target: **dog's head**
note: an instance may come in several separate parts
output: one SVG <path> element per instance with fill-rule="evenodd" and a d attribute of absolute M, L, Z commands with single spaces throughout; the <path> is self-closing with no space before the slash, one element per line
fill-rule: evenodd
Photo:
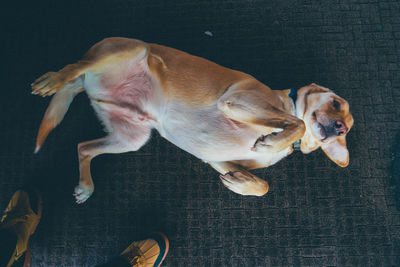
<path fill-rule="evenodd" d="M 349 153 L 346 144 L 346 135 L 353 125 L 354 121 L 349 109 L 349 105 L 347 101 L 337 95 L 327 88 L 314 84 L 300 88 L 297 94 L 296 109 L 297 117 L 303 120 L 306 126 L 306 131 L 301 141 L 301 150 L 304 154 L 315 150 L 320 147 L 331 160 L 341 167 L 346 167 L 349 162 Z"/>

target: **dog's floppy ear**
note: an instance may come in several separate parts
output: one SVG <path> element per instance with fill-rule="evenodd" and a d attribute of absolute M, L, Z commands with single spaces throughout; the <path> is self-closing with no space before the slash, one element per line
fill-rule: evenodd
<path fill-rule="evenodd" d="M 316 93 L 332 92 L 331 90 L 322 86 L 320 86 L 314 83 L 311 84 L 303 87 L 298 90 L 297 95 L 296 108 L 297 112 L 297 116 L 302 119 L 307 108 L 307 96 L 311 94 Z"/>
<path fill-rule="evenodd" d="M 305 93 L 310 94 L 315 93 L 326 92 L 330 92 L 332 91 L 328 88 L 318 85 L 314 83 L 311 83 L 310 85 L 302 87 L 299 91 L 299 93 Z"/>
<path fill-rule="evenodd" d="M 338 138 L 335 141 L 328 144 L 323 144 L 322 143 L 321 148 L 330 159 L 334 162 L 341 167 L 346 167 L 349 163 L 349 153 L 346 145 L 346 141 L 345 136 L 343 136 Z"/>

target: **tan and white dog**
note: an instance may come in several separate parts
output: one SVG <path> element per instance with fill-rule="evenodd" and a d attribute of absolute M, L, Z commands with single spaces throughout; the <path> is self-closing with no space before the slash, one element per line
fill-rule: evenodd
<path fill-rule="evenodd" d="M 341 167 L 348 166 L 349 158 L 345 136 L 353 125 L 353 119 L 347 102 L 326 88 L 315 84 L 308 85 L 298 90 L 296 103 L 288 96 L 290 90 L 272 90 L 248 74 L 226 68 L 199 57 L 193 56 L 178 50 L 155 44 L 148 44 L 138 40 L 125 38 L 108 38 L 94 45 L 78 63 L 68 65 L 59 71 L 46 73 L 32 84 L 33 94 L 48 96 L 56 92 L 45 114 L 38 133 L 36 151 L 40 149 L 49 132 L 60 123 L 75 95 L 85 90 L 99 118 L 104 125 L 108 136 L 78 144 L 80 179 L 74 194 L 78 203 L 86 201 L 93 192 L 94 186 L 90 172 L 90 162 L 95 156 L 105 153 L 120 153 L 139 150 L 147 141 L 153 128 L 172 143 L 206 162 L 221 174 L 220 178 L 226 187 L 239 194 L 262 196 L 269 190 L 268 183 L 246 170 L 270 166 L 291 153 L 293 143 L 301 138 L 301 152 L 308 153 L 321 147 L 327 156 Z"/>

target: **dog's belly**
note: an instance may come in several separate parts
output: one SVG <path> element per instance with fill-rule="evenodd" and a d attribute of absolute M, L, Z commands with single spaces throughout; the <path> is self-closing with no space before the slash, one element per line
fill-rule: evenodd
<path fill-rule="evenodd" d="M 255 158 L 256 152 L 250 151 L 253 145 L 261 134 L 256 130 L 244 124 L 233 121 L 225 117 L 215 104 L 207 107 L 200 107 L 192 108 L 181 103 L 176 102 L 169 103 L 163 116 L 156 128 L 162 136 L 177 146 L 186 151 L 205 161 L 225 161 L 251 159 Z"/>
<path fill-rule="evenodd" d="M 112 132 L 116 134 L 121 133 L 126 137 L 135 134 L 135 129 L 144 127 L 151 128 L 157 118 L 164 99 L 157 90 L 154 82 L 149 72 L 145 59 L 137 62 L 119 62 L 118 64 L 110 65 L 107 71 L 99 74 L 95 73 L 85 73 L 84 87 L 91 101 L 93 107 L 97 115 L 105 127 L 106 132 Z"/>

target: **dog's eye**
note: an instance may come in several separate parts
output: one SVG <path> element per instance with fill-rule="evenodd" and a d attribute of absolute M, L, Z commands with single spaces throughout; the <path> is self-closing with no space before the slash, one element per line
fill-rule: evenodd
<path fill-rule="evenodd" d="M 333 103 L 332 104 L 335 109 L 339 111 L 341 107 L 340 101 L 339 103 L 337 100 L 333 100 Z"/>

